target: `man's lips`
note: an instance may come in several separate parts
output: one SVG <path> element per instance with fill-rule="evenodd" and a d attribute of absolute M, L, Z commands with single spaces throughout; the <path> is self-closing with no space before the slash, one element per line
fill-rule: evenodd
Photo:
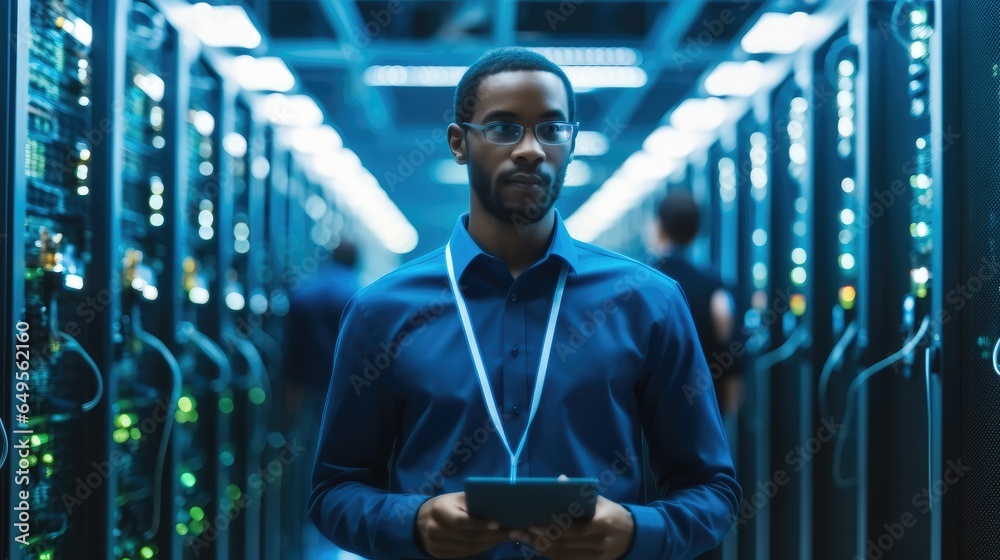
<path fill-rule="evenodd" d="M 536 188 L 546 184 L 547 180 L 540 176 L 531 174 L 517 174 L 508 176 L 503 179 L 504 182 L 510 183 L 523 188 Z"/>

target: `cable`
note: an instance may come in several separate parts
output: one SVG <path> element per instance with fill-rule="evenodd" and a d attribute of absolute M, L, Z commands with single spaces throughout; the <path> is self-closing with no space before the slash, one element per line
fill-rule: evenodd
<path fill-rule="evenodd" d="M 837 441 L 835 446 L 833 471 L 834 481 L 839 488 L 846 488 L 855 483 L 856 479 L 847 480 L 842 476 L 841 469 L 842 455 L 844 444 L 853 417 L 854 403 L 854 395 L 864 382 L 871 377 L 894 363 L 899 361 L 912 352 L 924 337 L 930 324 L 930 316 L 925 316 L 918 330 L 909 341 L 905 343 L 902 349 L 871 366 L 856 376 L 848 387 L 844 420 L 837 435 Z"/>
<path fill-rule="evenodd" d="M 3 445 L 3 449 L 2 458 L 0 458 L 0 470 L 4 467 L 8 455 L 9 447 L 9 442 L 7 434 L 5 425 L 3 423 L 2 419 L 0 419 L 0 433 L 2 433 Z"/>
<path fill-rule="evenodd" d="M 132 312 L 133 331 L 138 339 L 161 354 L 171 373 L 172 379 L 171 397 L 167 403 L 167 415 L 158 453 L 155 473 L 153 519 L 150 529 L 144 534 L 143 538 L 151 539 L 159 532 L 160 520 L 160 511 L 162 507 L 163 481 L 163 473 L 170 436 L 175 419 L 176 406 L 181 394 L 182 376 L 179 364 L 164 343 L 142 329 L 138 306 L 135 305 Z"/>
<path fill-rule="evenodd" d="M 927 400 L 927 418 L 928 440 L 928 489 L 933 489 L 933 456 L 934 454 L 933 441 L 934 426 L 932 412 L 931 373 L 930 361 L 931 355 L 931 346 L 925 347 L 925 377 Z M 933 500 L 930 500 L 930 507 L 933 511 Z"/>
<path fill-rule="evenodd" d="M 103 396 L 104 388 L 102 375 L 96 363 L 79 342 L 73 337 L 67 333 L 57 330 L 56 335 L 69 343 L 63 349 L 74 352 L 81 356 L 87 363 L 93 373 L 96 384 L 95 396 L 89 401 L 81 405 L 82 410 L 86 412 L 94 409 Z"/>
<path fill-rule="evenodd" d="M 211 382 L 211 390 L 216 393 L 220 392 L 228 386 L 232 381 L 232 371 L 227 357 L 224 352 L 211 338 L 197 330 L 197 328 L 190 322 L 186 321 L 181 323 L 180 328 L 180 332 L 188 337 L 190 341 L 194 343 L 210 361 L 215 363 L 219 371 L 219 377 Z"/>
<path fill-rule="evenodd" d="M 89 401 L 81 405 L 83 412 L 87 412 L 95 408 L 103 396 L 104 387 L 102 373 L 94 360 L 79 342 L 72 336 L 58 329 L 58 321 L 57 300 L 54 295 L 49 301 L 50 330 L 53 338 L 66 341 L 65 350 L 76 353 L 82 357 L 88 365 L 94 376 L 96 384 L 95 396 Z"/>
<path fill-rule="evenodd" d="M 828 358 L 824 364 L 818 383 L 818 401 L 820 409 L 821 418 L 827 419 L 831 418 L 829 407 L 828 392 L 828 386 L 834 369 L 837 369 L 842 363 L 844 354 L 858 332 L 858 326 L 856 321 L 852 321 L 845 329 L 841 337 L 833 348 Z"/>
<path fill-rule="evenodd" d="M 1000 338 L 998 338 L 997 342 L 994 347 L 993 354 L 993 366 L 996 373 L 1000 376 L 1000 359 L 997 358 L 1000 357 Z"/>
<path fill-rule="evenodd" d="M 263 359 L 255 345 L 248 340 L 228 330 L 224 336 L 236 345 L 237 349 L 247 361 L 251 371 L 248 375 L 256 378 L 256 384 L 264 393 L 264 400 L 265 406 L 261 416 L 266 420 L 271 415 L 273 392 Z M 266 444 L 266 437 L 262 437 L 259 443 L 255 441 L 253 447 L 256 453 L 262 452 Z"/>
<path fill-rule="evenodd" d="M 808 339 L 808 334 L 807 329 L 804 325 L 798 327 L 784 343 L 776 349 L 761 356 L 757 359 L 755 371 L 759 373 L 791 358 L 794 354 Z"/>

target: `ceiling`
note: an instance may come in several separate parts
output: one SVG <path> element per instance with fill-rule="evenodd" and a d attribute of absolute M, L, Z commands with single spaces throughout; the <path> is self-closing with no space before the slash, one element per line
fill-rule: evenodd
<path fill-rule="evenodd" d="M 730 55 L 733 45 L 764 11 L 812 11 L 819 0 L 618 0 L 474 0 L 463 2 L 443 0 L 246 0 L 269 36 L 268 54 L 283 57 L 298 75 L 300 87 L 316 99 L 349 148 L 353 149 L 420 234 L 419 245 L 406 258 L 413 258 L 445 243 L 458 215 L 468 208 L 468 185 L 442 184 L 432 179 L 437 162 L 451 157 L 441 135 L 451 120 L 453 87 L 386 87 L 365 85 L 364 70 L 375 65 L 434 66 L 467 66 L 488 49 L 506 45 L 534 47 L 625 47 L 638 52 L 638 65 L 648 76 L 643 87 L 594 89 L 578 93 L 578 117 L 583 131 L 600 131 L 611 141 L 608 153 L 595 157 L 577 156 L 591 166 L 591 176 L 585 185 L 565 189 L 557 207 L 567 217 L 636 149 L 670 109 L 688 95 L 697 94 L 698 78 L 708 67 Z"/>

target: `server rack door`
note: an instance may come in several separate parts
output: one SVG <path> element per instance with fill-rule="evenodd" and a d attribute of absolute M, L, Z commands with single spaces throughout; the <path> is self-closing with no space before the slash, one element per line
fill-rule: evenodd
<path fill-rule="evenodd" d="M 931 516 L 915 502 L 929 483 L 927 409 L 928 398 L 923 343 L 931 337 L 930 294 L 935 283 L 931 273 L 934 189 L 931 167 L 928 67 L 929 41 L 934 29 L 930 2 L 890 3 L 869 3 L 868 52 L 863 62 L 870 77 L 868 90 L 869 198 L 861 218 L 870 232 L 870 276 L 872 293 L 881 296 L 870 300 L 868 368 L 853 383 L 860 384 L 871 373 L 869 412 L 869 425 L 858 425 L 869 434 L 868 535 L 864 542 L 866 554 L 884 553 L 886 558 L 909 558 L 925 556 L 930 547 Z M 913 518 L 904 535 L 893 529 L 907 513 Z"/>
<path fill-rule="evenodd" d="M 228 418 L 219 409 L 219 398 L 232 379 L 231 363 L 219 344 L 221 337 L 221 322 L 225 314 L 222 276 L 228 260 L 221 241 L 224 236 L 226 216 L 232 212 L 228 195 L 228 182 L 222 168 L 221 123 L 224 118 L 221 80 L 208 63 L 195 52 L 182 50 L 182 70 L 179 74 L 178 92 L 182 95 L 180 125 L 182 130 L 179 168 L 182 211 L 178 241 L 182 256 L 181 270 L 174 272 L 180 277 L 182 309 L 177 331 L 178 359 L 185 374 L 177 415 L 178 424 L 174 440 L 179 450 L 177 481 L 180 491 L 175 499 L 176 522 L 187 525 L 179 549 L 181 557 L 225 557 L 227 540 L 216 538 L 218 509 L 233 458 L 222 445 Z"/>
<path fill-rule="evenodd" d="M 995 427 L 1000 423 L 1000 369 L 998 285 L 1000 281 L 998 245 L 1000 238 L 1000 208 L 996 194 L 1000 140 L 1000 43 L 994 30 L 1000 21 L 1000 7 L 994 2 L 971 0 L 960 2 L 940 2 L 937 7 L 942 35 L 934 52 L 942 55 L 932 68 L 942 72 L 936 89 L 940 94 L 933 108 L 944 112 L 935 122 L 931 142 L 932 153 L 942 161 L 936 178 L 941 231 L 933 238 L 943 251 L 934 250 L 937 261 L 933 291 L 942 329 L 942 363 L 940 371 L 944 386 L 943 455 L 926 499 L 943 518 L 943 558 L 992 558 L 1000 555 L 1000 534 L 997 530 L 1000 462 L 1000 435 Z"/>
<path fill-rule="evenodd" d="M 737 126 L 736 182 L 739 217 L 739 237 L 737 306 L 746 309 L 743 319 L 743 331 L 747 341 L 746 350 L 751 356 L 769 348 L 771 323 L 776 319 L 769 313 L 772 303 L 769 293 L 769 255 L 764 238 L 770 225 L 768 193 L 768 138 L 754 114 L 750 113 L 740 120 Z M 747 372 L 745 405 L 741 411 L 739 440 L 746 443 L 740 447 L 740 481 L 746 488 L 757 489 L 757 481 L 770 480 L 768 411 L 770 406 L 767 374 L 758 372 L 753 364 Z M 758 490 L 752 490 L 743 498 L 747 508 L 741 509 L 739 548 L 741 557 L 770 557 L 770 497 Z"/>
<path fill-rule="evenodd" d="M 253 344 L 251 329 L 260 328 L 255 322 L 247 302 L 259 285 L 252 271 L 251 248 L 259 249 L 260 236 L 254 236 L 253 230 L 261 228 L 260 213 L 251 210 L 259 201 L 260 191 L 252 189 L 251 164 L 258 150 L 249 148 L 255 137 L 251 110 L 241 99 L 232 103 L 232 122 L 227 121 L 227 131 L 222 142 L 232 183 L 233 201 L 233 225 L 230 231 L 224 232 L 232 248 L 232 262 L 225 279 L 225 303 L 232 313 L 233 321 L 223 328 L 223 345 L 234 366 L 233 383 L 220 400 L 220 411 L 230 416 L 232 429 L 228 440 L 234 460 L 229 484 L 225 487 L 223 508 L 232 521 L 225 532 L 230 544 L 230 557 L 255 560 L 259 554 L 260 501 L 250 488 L 250 477 L 261 468 L 260 456 L 266 436 L 266 415 L 271 403 L 270 386 L 265 363 L 257 346 Z"/>
<path fill-rule="evenodd" d="M 177 160 L 178 138 L 176 123 L 179 110 L 175 82 L 168 78 L 177 72 L 177 36 L 157 9 L 145 1 L 128 2 L 124 74 L 120 82 L 123 99 L 123 142 L 120 154 L 121 182 L 113 223 L 120 241 L 111 253 L 118 260 L 114 269 L 122 284 L 120 326 L 112 379 L 112 421 L 108 427 L 113 445 L 112 457 L 119 457 L 114 466 L 114 512 L 112 524 L 112 558 L 171 558 L 175 531 L 173 502 L 176 448 L 169 444 L 176 425 L 175 414 L 182 384 L 180 367 L 171 348 L 180 305 L 171 295 L 180 289 L 173 273 L 179 266 L 176 245 L 180 200 L 174 164 Z"/>
<path fill-rule="evenodd" d="M 775 350 L 762 357 L 757 367 L 769 369 L 760 373 L 768 376 L 771 388 L 770 430 L 772 479 L 782 476 L 783 487 L 772 496 L 771 553 L 774 557 L 811 559 L 812 503 L 812 456 L 819 452 L 821 441 L 815 435 L 812 420 L 812 398 L 814 391 L 811 376 L 811 364 L 805 351 L 810 341 L 808 310 L 813 276 L 808 258 L 810 228 L 810 179 L 807 166 L 809 153 L 808 122 L 809 105 L 799 84 L 790 76 L 771 94 L 771 131 L 769 189 L 771 212 L 771 228 L 758 239 L 756 230 L 752 241 L 767 243 L 770 251 L 774 319 L 770 327 Z"/>
<path fill-rule="evenodd" d="M 809 256 L 815 281 L 811 306 L 813 310 L 812 333 L 817 390 L 816 396 L 819 425 L 833 426 L 836 438 L 849 436 L 840 432 L 845 406 L 845 397 L 852 373 L 858 372 L 857 350 L 862 324 L 858 311 L 864 298 L 859 282 L 865 231 L 857 218 L 863 205 L 858 172 L 857 135 L 859 50 L 850 40 L 848 27 L 844 26 L 814 54 L 811 100 L 813 191 L 813 248 Z M 839 439 L 834 439 L 815 459 L 815 517 L 814 554 L 816 558 L 841 558 L 856 553 L 858 540 L 855 516 L 858 507 L 857 485 L 845 481 L 854 476 L 855 444 L 841 446 L 843 453 L 837 453 Z"/>
<path fill-rule="evenodd" d="M 13 408 L 6 420 L 19 448 L 9 504 L 18 517 L 8 544 L 10 557 L 29 559 L 72 555 L 80 551 L 95 555 L 107 555 L 107 522 L 110 491 L 106 473 L 108 442 L 101 429 L 109 414 L 104 388 L 111 358 L 109 339 L 115 306 L 106 250 L 113 243 L 106 228 L 100 226 L 110 210 L 110 197 L 104 187 L 115 142 L 107 125 L 113 115 L 111 41 L 93 48 L 95 32 L 103 42 L 111 34 L 115 21 L 110 7 L 82 0 L 71 2 L 32 1 L 11 3 L 3 15 L 12 40 L 4 47 L 4 64 L 15 79 L 8 89 L 5 121 L 10 149 L 24 153 L 5 157 L 7 178 L 11 180 L 5 207 L 13 256 L 11 271 L 18 286 L 10 289 L 15 331 L 11 333 L 17 369 L 4 393 Z"/>

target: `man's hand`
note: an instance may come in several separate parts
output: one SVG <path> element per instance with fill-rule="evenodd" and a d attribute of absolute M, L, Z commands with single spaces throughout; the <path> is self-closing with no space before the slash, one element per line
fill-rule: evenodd
<path fill-rule="evenodd" d="M 550 560 L 617 560 L 625 555 L 630 549 L 634 532 L 634 522 L 630 512 L 618 503 L 599 496 L 596 505 L 595 516 L 589 521 L 576 520 L 565 530 L 556 525 L 545 527 L 532 527 L 526 531 L 518 530 L 509 533 L 512 539 L 529 544 Z"/>
<path fill-rule="evenodd" d="M 417 516 L 417 527 L 422 547 L 433 558 L 452 558 L 469 556 L 488 550 L 510 539 L 507 531 L 500 531 L 498 523 L 470 517 L 466 507 L 466 497 L 464 492 L 439 495 L 428 500 L 421 506 Z"/>

